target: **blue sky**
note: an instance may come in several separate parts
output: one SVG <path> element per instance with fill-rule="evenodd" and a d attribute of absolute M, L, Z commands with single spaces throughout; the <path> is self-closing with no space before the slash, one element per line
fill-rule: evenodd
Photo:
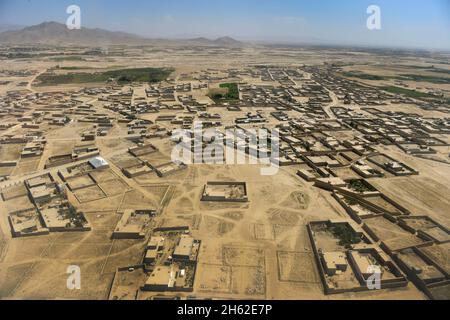
<path fill-rule="evenodd" d="M 87 0 L 0 0 L 0 24 L 32 25 L 47 21 L 65 22 L 67 17 L 66 10 L 68 5 L 75 4 L 80 6 L 82 15 L 82 27 L 97 27 L 111 30 L 124 31 L 149 37 L 177 38 L 230 36 L 243 40 L 298 42 L 351 45 L 401 47 L 436 49 L 450 49 L 450 0 L 189 0 L 131 0 L 125 1 Z M 367 7 L 373 4 L 381 7 L 381 30 L 370 31 L 366 27 Z"/>

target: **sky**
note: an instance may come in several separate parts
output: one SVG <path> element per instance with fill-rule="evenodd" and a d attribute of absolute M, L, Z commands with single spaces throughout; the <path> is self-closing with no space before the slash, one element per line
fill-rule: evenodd
<path fill-rule="evenodd" d="M 439 49 L 450 50 L 450 0 L 158 0 L 26 0 L 0 0 L 0 25 L 8 24 L 29 26 L 46 21 L 56 21 L 64 24 L 69 15 L 65 12 L 68 6 L 74 4 L 80 6 L 82 27 L 93 27 L 116 31 L 122 31 L 152 38 L 182 38 L 230 36 L 239 40 L 293 43 L 304 43 L 338 45 L 354 45 L 376 47 Z M 369 16 L 366 9 L 371 5 L 378 5 L 381 13 L 381 30 L 368 30 L 366 23 Z"/>

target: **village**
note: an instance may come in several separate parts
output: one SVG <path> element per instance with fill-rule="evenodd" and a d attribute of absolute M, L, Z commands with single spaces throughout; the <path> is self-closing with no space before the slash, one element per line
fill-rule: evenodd
<path fill-rule="evenodd" d="M 271 55 L 297 53 L 306 57 L 304 62 L 287 57 L 274 64 L 267 63 L 265 47 L 256 63 L 243 58 L 245 49 L 208 47 L 209 59 L 200 65 L 194 48 L 182 47 L 186 57 L 180 60 L 171 53 L 152 69 L 147 59 L 159 59 L 158 53 L 149 54 L 142 48 L 133 49 L 140 63 L 120 69 L 113 65 L 126 63 L 127 47 L 106 55 L 90 52 L 83 66 L 75 60 L 32 60 L 29 68 L 21 60 L 12 60 L 14 67 L 0 72 L 0 298 L 139 299 L 343 299 L 347 298 L 414 299 L 450 299 L 448 184 L 450 173 L 450 115 L 444 89 L 432 89 L 424 99 L 393 92 L 390 87 L 372 84 L 349 77 L 344 53 L 331 62 L 317 62 L 304 51 L 272 50 Z M 82 290 L 66 289 L 67 266 L 80 265 Z M 100 79 L 94 83 L 57 83 L 68 78 L 84 78 L 91 72 Z M 130 70 L 158 75 L 150 81 L 127 79 Z M 193 156 L 194 161 L 172 158 L 177 147 Z M 223 55 L 241 57 L 238 62 L 217 63 Z M 368 285 L 373 273 L 380 274 L 379 288 Z M 263 166 L 277 167 L 273 174 L 260 174 Z M 84 48 L 71 48 L 79 56 L 85 56 Z M 266 137 L 254 133 L 265 131 Z"/>

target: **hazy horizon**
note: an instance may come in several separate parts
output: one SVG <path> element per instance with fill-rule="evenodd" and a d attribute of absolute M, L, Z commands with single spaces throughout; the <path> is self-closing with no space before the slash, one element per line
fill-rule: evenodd
<path fill-rule="evenodd" d="M 29 26 L 48 21 L 65 22 L 68 16 L 65 9 L 72 4 L 80 5 L 82 27 L 126 32 L 149 38 L 183 39 L 200 37 L 213 38 L 228 36 L 244 41 L 294 44 L 301 43 L 325 45 L 450 50 L 450 0 L 435 0 L 423 1 L 419 0 L 375 1 L 360 0 L 350 1 L 298 1 L 248 0 L 210 1 L 200 0 L 188 2 L 176 0 L 165 3 L 138 0 L 123 2 L 116 2 L 101 0 L 92 1 L 82 0 L 77 1 L 27 0 L 0 0 L 0 25 L 20 25 Z M 366 10 L 369 5 L 378 5 L 381 10 L 381 30 L 369 30 L 366 26 L 368 15 Z"/>

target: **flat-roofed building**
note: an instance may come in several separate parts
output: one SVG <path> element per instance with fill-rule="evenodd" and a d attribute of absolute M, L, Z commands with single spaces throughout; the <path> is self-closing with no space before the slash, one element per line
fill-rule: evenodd
<path fill-rule="evenodd" d="M 189 260 L 192 253 L 193 248 L 194 244 L 194 238 L 188 235 L 182 235 L 177 246 L 176 247 L 173 254 L 173 259 L 176 260 Z"/>
<path fill-rule="evenodd" d="M 375 269 L 374 270 L 375 261 L 371 261 L 370 256 L 369 254 L 365 254 L 358 251 L 353 251 L 349 253 L 352 257 L 354 262 L 355 269 L 356 267 L 357 269 L 363 278 L 366 279 L 374 273 Z M 383 268 L 379 268 L 380 271 Z"/>
<path fill-rule="evenodd" d="M 344 252 L 326 252 L 324 253 L 323 254 L 323 262 L 325 270 L 326 273 L 330 276 L 331 276 L 335 275 L 338 271 L 342 271 L 344 272 L 347 270 L 348 264 L 346 257 Z"/>
<path fill-rule="evenodd" d="M 180 271 L 178 265 L 172 265 L 168 266 L 157 266 L 150 275 L 144 285 L 143 290 L 148 291 L 176 291 L 184 287 L 185 283 L 185 277 Z"/>
<path fill-rule="evenodd" d="M 149 225 L 151 220 L 151 216 L 150 211 L 142 210 L 143 211 L 135 210 L 126 210 L 123 214 L 111 236 L 115 239 L 141 239 L 145 237 L 147 228 Z"/>
<path fill-rule="evenodd" d="M 204 201 L 214 201 L 237 202 L 247 202 L 248 200 L 246 182 L 208 182 L 204 187 L 201 200 Z"/>
<path fill-rule="evenodd" d="M 95 169 L 104 169 L 109 168 L 109 164 L 108 163 L 103 157 L 98 156 L 93 158 L 92 158 L 88 161 L 91 166 Z"/>
<path fill-rule="evenodd" d="M 163 249 L 164 247 L 165 238 L 160 236 L 152 236 L 149 241 L 147 245 L 147 248 L 146 253 L 144 257 L 144 263 L 149 264 L 153 263 L 157 258 L 158 256 L 159 251 Z"/>

